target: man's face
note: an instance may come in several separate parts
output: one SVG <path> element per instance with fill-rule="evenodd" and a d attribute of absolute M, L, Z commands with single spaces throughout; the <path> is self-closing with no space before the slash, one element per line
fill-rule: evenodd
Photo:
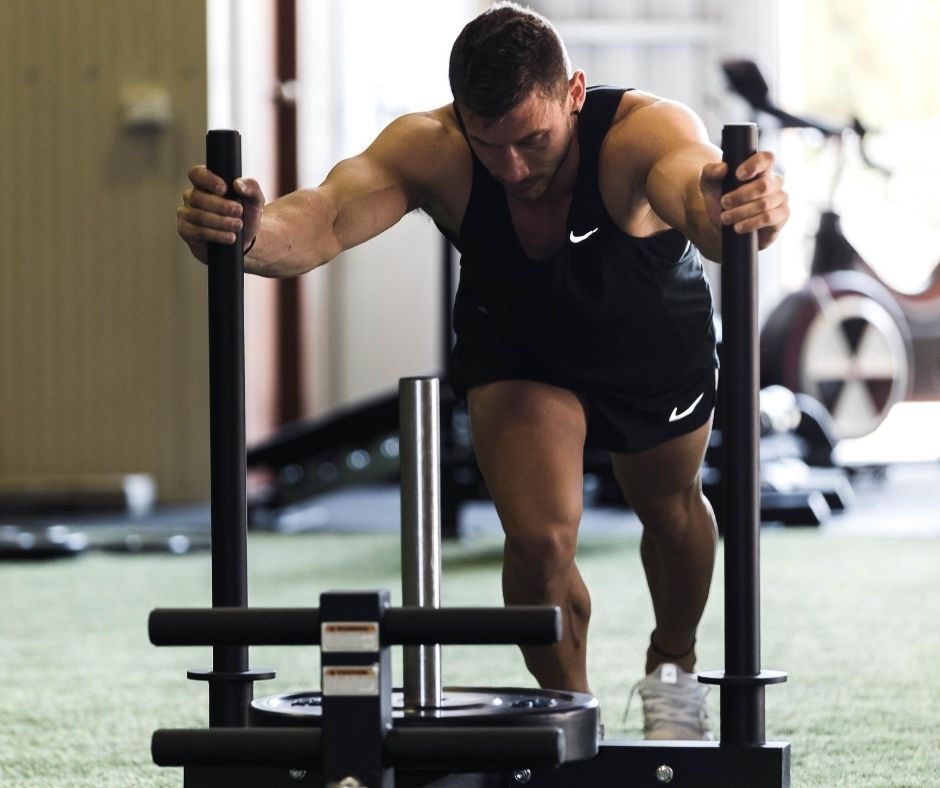
<path fill-rule="evenodd" d="M 568 152 L 574 129 L 574 118 L 569 107 L 570 98 L 554 99 L 532 93 L 498 121 L 485 120 L 467 111 L 462 112 L 466 132 L 473 150 L 492 176 L 503 185 L 510 195 L 520 200 L 535 201 L 544 195 Z"/>

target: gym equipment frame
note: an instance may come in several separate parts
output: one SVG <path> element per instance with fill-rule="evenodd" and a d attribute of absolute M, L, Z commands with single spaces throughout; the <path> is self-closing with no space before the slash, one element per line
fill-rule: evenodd
<path fill-rule="evenodd" d="M 700 674 L 700 681 L 721 686 L 720 742 L 597 742 L 597 700 L 588 695 L 547 690 L 440 688 L 437 648 L 440 644 L 547 643 L 558 641 L 562 627 L 557 607 L 437 609 L 438 432 L 437 380 L 409 379 L 402 382 L 402 471 L 403 553 L 404 608 L 390 608 L 388 591 L 326 593 L 317 608 L 253 609 L 247 607 L 247 543 L 245 481 L 243 284 L 242 238 L 230 246 L 210 245 L 209 274 L 211 454 L 212 470 L 212 609 L 153 610 L 148 626 L 154 645 L 212 645 L 213 668 L 188 674 L 209 683 L 209 728 L 204 730 L 157 730 L 152 737 L 152 756 L 157 765 L 184 767 L 184 788 L 272 788 L 302 786 L 337 788 L 552 786 L 790 787 L 790 744 L 765 740 L 764 688 L 787 679 L 784 673 L 760 668 L 759 577 L 756 237 L 724 228 L 722 282 L 724 304 L 725 446 L 725 671 Z M 248 667 L 249 645 L 320 645 L 322 654 L 321 692 L 252 700 L 252 684 L 275 673 Z M 240 137 L 236 131 L 210 131 L 207 138 L 207 167 L 230 183 L 240 175 Z M 738 186 L 733 170 L 757 148 L 757 126 L 751 123 L 725 126 L 721 145 L 730 170 L 722 191 Z M 391 682 L 390 645 L 406 645 L 405 687 L 396 710 Z M 418 536 L 403 536 L 413 524 Z"/>

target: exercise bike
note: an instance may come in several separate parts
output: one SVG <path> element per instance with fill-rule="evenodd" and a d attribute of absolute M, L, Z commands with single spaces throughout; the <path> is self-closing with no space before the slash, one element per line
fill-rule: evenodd
<path fill-rule="evenodd" d="M 768 315 L 761 332 L 761 386 L 779 384 L 796 392 L 805 392 L 821 402 L 828 410 L 839 438 L 858 438 L 875 431 L 896 403 L 906 400 L 940 400 L 940 263 L 935 267 L 921 290 L 909 294 L 887 284 L 846 238 L 832 202 L 843 169 L 846 143 L 855 143 L 865 165 L 889 175 L 867 155 L 865 147 L 866 129 L 857 119 L 848 127 L 830 127 L 816 120 L 786 112 L 772 103 L 766 81 L 753 61 L 733 60 L 722 64 L 732 90 L 747 101 L 755 113 L 773 116 L 783 128 L 806 128 L 818 131 L 835 147 L 838 158 L 826 208 L 821 212 L 808 281 L 802 288 L 785 296 Z"/>

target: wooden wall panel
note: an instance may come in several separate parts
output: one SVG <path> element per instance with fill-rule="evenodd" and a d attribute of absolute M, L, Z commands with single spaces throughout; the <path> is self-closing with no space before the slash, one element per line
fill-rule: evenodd
<path fill-rule="evenodd" d="M 190 163 L 202 160 L 206 121 L 205 8 L 192 0 L 5 0 L 0 28 L 0 157 L 2 163 L 0 229 L 0 477 L 152 472 L 166 501 L 203 497 L 208 490 L 205 274 L 175 235 L 175 209 Z M 123 100 L 128 92 L 148 85 L 166 91 L 173 116 L 163 128 L 129 128 L 124 121 Z"/>

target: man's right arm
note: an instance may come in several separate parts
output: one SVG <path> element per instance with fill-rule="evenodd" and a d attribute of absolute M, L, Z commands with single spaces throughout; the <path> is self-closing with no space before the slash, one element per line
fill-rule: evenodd
<path fill-rule="evenodd" d="M 339 253 L 373 237 L 397 223 L 407 213 L 432 201 L 438 172 L 448 153 L 448 137 L 439 120 L 428 114 L 402 116 L 387 127 L 363 153 L 337 164 L 318 188 L 297 190 L 266 205 L 260 187 L 250 179 L 237 179 L 235 189 L 242 197 L 243 205 L 222 199 L 217 191 L 223 189 L 222 181 L 203 167 L 194 167 L 189 174 L 194 187 L 183 194 L 183 204 L 178 210 L 178 231 L 197 258 L 205 262 L 207 241 L 233 243 L 237 231 L 243 222 L 243 243 L 252 247 L 246 258 L 246 272 L 273 277 L 288 277 L 302 274 L 336 257 Z"/>

